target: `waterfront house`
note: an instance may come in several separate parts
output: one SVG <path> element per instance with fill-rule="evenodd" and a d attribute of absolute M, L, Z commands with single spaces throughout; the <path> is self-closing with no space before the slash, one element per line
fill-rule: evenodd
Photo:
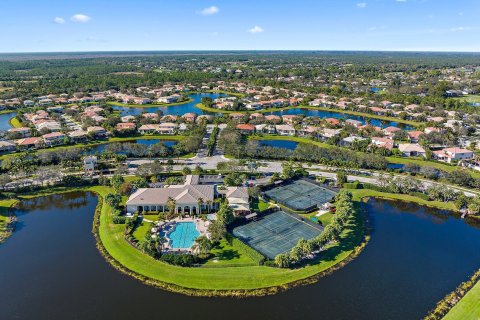
<path fill-rule="evenodd" d="M 129 122 L 120 122 L 122 123 L 117 123 L 116 128 L 116 130 L 121 131 L 126 131 L 135 130 L 136 126 L 135 123 Z"/>
<path fill-rule="evenodd" d="M 275 127 L 276 131 L 279 135 L 288 136 L 294 136 L 296 131 L 294 127 L 290 125 L 286 124 L 282 124 L 284 125 L 276 125 Z"/>
<path fill-rule="evenodd" d="M 58 132 L 51 132 L 53 133 L 49 133 L 42 136 L 43 142 L 44 142 L 46 146 L 53 146 L 60 145 L 65 143 L 65 134 Z"/>
<path fill-rule="evenodd" d="M 472 160 L 474 157 L 474 152 L 467 149 L 464 149 L 456 147 L 452 147 L 436 151 L 433 151 L 433 155 L 435 159 L 445 162 L 449 163 L 457 161 L 468 160 Z"/>
<path fill-rule="evenodd" d="M 1 141 L 0 142 L 0 152 L 11 152 L 16 150 L 16 145 L 14 143 L 7 141 L 3 141 L 5 140 Z"/>
<path fill-rule="evenodd" d="M 38 137 L 30 137 L 28 138 L 27 138 L 15 140 L 16 145 L 17 145 L 20 150 L 26 150 L 31 149 L 38 148 L 42 145 L 43 141 L 42 138 Z"/>
<path fill-rule="evenodd" d="M 246 134 L 253 134 L 255 131 L 255 126 L 251 124 L 239 124 L 235 127 L 241 132 L 239 133 Z"/>
<path fill-rule="evenodd" d="M 12 133 L 13 134 L 17 137 L 19 138 L 23 138 L 30 137 L 31 134 L 30 129 L 31 128 L 26 127 L 23 127 L 19 128 L 12 128 L 8 130 L 8 133 Z"/>
<path fill-rule="evenodd" d="M 406 143 L 402 144 L 399 144 L 398 147 L 399 150 L 402 154 L 402 156 L 409 157 L 413 156 L 414 157 L 426 157 L 426 153 L 425 149 L 418 144 L 410 143 Z"/>

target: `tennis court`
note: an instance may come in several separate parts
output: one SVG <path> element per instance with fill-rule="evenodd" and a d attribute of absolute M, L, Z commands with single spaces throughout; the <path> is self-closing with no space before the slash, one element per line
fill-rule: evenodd
<path fill-rule="evenodd" d="M 233 229 L 233 234 L 247 244 L 270 259 L 274 259 L 276 255 L 290 251 L 297 243 L 299 239 L 303 238 L 307 240 L 315 237 L 321 233 L 323 229 L 321 226 L 314 226 L 304 221 L 294 215 L 290 215 L 282 211 L 278 211 L 267 215 L 259 219 Z"/>
<path fill-rule="evenodd" d="M 264 192 L 267 197 L 296 211 L 305 211 L 312 208 L 318 207 L 332 200 L 336 193 L 328 189 L 324 188 L 306 180 L 296 180 L 287 184 L 276 187 Z"/>

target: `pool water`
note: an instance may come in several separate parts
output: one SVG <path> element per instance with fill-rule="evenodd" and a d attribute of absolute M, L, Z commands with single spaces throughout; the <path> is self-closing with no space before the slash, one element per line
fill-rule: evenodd
<path fill-rule="evenodd" d="M 180 222 L 175 225 L 173 230 L 167 235 L 170 240 L 170 244 L 171 248 L 191 248 L 193 245 L 195 240 L 200 234 L 196 228 L 195 222 Z"/>

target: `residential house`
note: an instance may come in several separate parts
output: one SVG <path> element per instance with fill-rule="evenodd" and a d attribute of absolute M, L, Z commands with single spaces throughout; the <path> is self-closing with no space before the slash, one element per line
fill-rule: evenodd
<path fill-rule="evenodd" d="M 65 143 L 65 134 L 64 134 L 60 132 L 54 132 L 43 135 L 42 134 L 43 143 L 44 141 L 45 145 L 50 147 L 53 146 L 60 145 Z"/>
<path fill-rule="evenodd" d="M 389 138 L 377 137 L 373 137 L 372 139 L 371 137 L 372 145 L 376 145 L 374 146 L 385 148 L 389 150 L 392 150 L 394 146 L 394 140 L 393 140 Z"/>
<path fill-rule="evenodd" d="M 435 159 L 449 163 L 458 161 L 467 160 L 472 160 L 474 157 L 474 152 L 467 149 L 464 149 L 456 147 L 451 147 L 453 148 L 446 148 L 442 150 L 434 151 L 433 150 L 433 155 Z"/>
<path fill-rule="evenodd" d="M 42 145 L 43 141 L 40 137 L 31 137 L 27 138 L 15 140 L 15 142 L 19 149 L 24 150 L 38 148 Z"/>
<path fill-rule="evenodd" d="M 7 141 L 4 140 L 0 141 L 0 152 L 11 152 L 16 150 L 16 145 L 14 143 Z"/>
<path fill-rule="evenodd" d="M 116 124 L 116 130 L 121 131 L 126 131 L 135 130 L 136 126 L 135 123 L 129 122 L 121 122 Z"/>
<path fill-rule="evenodd" d="M 294 136 L 296 132 L 295 128 L 293 126 L 286 124 L 282 124 L 284 125 L 276 125 L 275 127 L 276 131 L 279 135 L 288 136 Z"/>
<path fill-rule="evenodd" d="M 26 127 L 23 127 L 19 128 L 14 128 L 8 129 L 8 133 L 12 133 L 13 134 L 17 137 L 19 138 L 23 138 L 30 137 L 31 134 L 30 129 L 31 128 Z"/>
<path fill-rule="evenodd" d="M 108 135 L 108 131 L 104 128 L 100 126 L 92 126 L 87 128 L 87 133 L 91 134 L 89 133 L 96 135 L 94 136 L 100 138 L 104 138 Z"/>
<path fill-rule="evenodd" d="M 402 154 L 402 156 L 409 157 L 426 157 L 426 153 L 425 149 L 418 144 L 410 143 L 403 143 L 405 144 L 400 144 L 399 143 L 398 148 Z"/>
<path fill-rule="evenodd" d="M 239 124 L 235 127 L 243 134 L 253 134 L 255 131 L 255 126 L 251 124 Z"/>

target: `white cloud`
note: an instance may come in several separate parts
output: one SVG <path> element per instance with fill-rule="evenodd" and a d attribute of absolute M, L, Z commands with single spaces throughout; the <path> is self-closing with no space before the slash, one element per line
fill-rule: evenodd
<path fill-rule="evenodd" d="M 76 14 L 71 17 L 71 19 L 72 21 L 81 23 L 85 23 L 91 20 L 91 17 L 83 14 Z"/>
<path fill-rule="evenodd" d="M 213 15 L 219 13 L 219 8 L 215 6 L 212 6 L 205 8 L 198 12 L 200 14 L 205 16 L 209 15 Z"/>
<path fill-rule="evenodd" d="M 357 7 L 360 8 L 366 8 L 367 4 L 368 3 L 362 2 L 361 3 L 357 3 Z"/>
<path fill-rule="evenodd" d="M 465 27 L 461 26 L 459 27 L 452 28 L 449 30 L 453 32 L 466 31 L 472 29 L 469 27 Z"/>
<path fill-rule="evenodd" d="M 403 3 L 407 2 L 407 0 L 395 0 L 396 2 Z"/>
<path fill-rule="evenodd" d="M 254 27 L 248 30 L 248 32 L 252 33 L 250 34 L 255 34 L 264 32 L 264 29 L 258 26 L 254 26 Z"/>
<path fill-rule="evenodd" d="M 65 24 L 66 22 L 64 18 L 59 17 L 55 17 L 53 20 L 54 23 L 59 24 Z"/>

